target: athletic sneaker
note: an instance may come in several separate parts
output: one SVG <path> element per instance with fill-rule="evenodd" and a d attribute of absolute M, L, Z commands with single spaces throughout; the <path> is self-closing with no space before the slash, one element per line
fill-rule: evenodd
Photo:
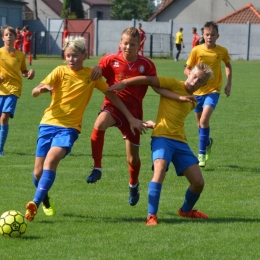
<path fill-rule="evenodd" d="M 30 221 L 30 222 L 34 220 L 35 215 L 37 214 L 37 205 L 32 201 L 31 201 L 27 203 L 26 208 L 25 218 Z"/>
<path fill-rule="evenodd" d="M 140 195 L 139 190 L 140 190 L 139 187 L 139 181 L 136 186 L 133 188 L 129 186 L 130 191 L 129 198 L 129 203 L 131 206 L 135 206 L 138 203 Z"/>
<path fill-rule="evenodd" d="M 42 207 L 44 212 L 46 216 L 54 216 L 56 213 L 56 209 L 50 198 L 50 197 L 47 196 L 46 200 L 45 198 L 44 201 L 42 203 Z"/>
<path fill-rule="evenodd" d="M 86 183 L 94 183 L 98 181 L 100 179 L 101 179 L 102 172 L 100 170 L 93 168 L 91 174 L 87 177 L 86 181 L 88 182 Z"/>
<path fill-rule="evenodd" d="M 0 151 L 0 156 L 4 156 L 4 151 Z"/>
<path fill-rule="evenodd" d="M 151 226 L 158 225 L 157 217 L 156 214 L 150 214 L 147 218 L 146 224 L 147 226 Z"/>
<path fill-rule="evenodd" d="M 199 166 L 201 167 L 205 167 L 206 165 L 206 155 L 202 154 L 198 154 Z"/>
<path fill-rule="evenodd" d="M 213 144 L 213 139 L 212 138 L 208 138 L 210 139 L 210 143 L 206 148 L 206 162 L 209 158 L 211 153 L 211 148 Z"/>
<path fill-rule="evenodd" d="M 204 213 L 200 211 L 196 210 L 192 210 L 188 212 L 182 212 L 181 209 L 181 207 L 178 211 L 178 214 L 183 217 L 191 218 L 195 218 L 208 219 L 208 216 Z"/>

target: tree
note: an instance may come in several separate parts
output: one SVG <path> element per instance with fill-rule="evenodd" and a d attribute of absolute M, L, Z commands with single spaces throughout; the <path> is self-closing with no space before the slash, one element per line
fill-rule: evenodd
<path fill-rule="evenodd" d="M 82 2 L 81 0 L 64 0 L 63 2 L 63 6 L 62 11 L 61 18 L 67 18 L 71 19 L 84 18 L 84 12 Z"/>
<path fill-rule="evenodd" d="M 137 19 L 148 20 L 149 17 L 153 14 L 154 6 L 154 1 L 152 0 L 110 0 L 108 1 L 114 4 L 111 9 L 111 15 L 113 19 L 120 20 L 126 20 Z"/>

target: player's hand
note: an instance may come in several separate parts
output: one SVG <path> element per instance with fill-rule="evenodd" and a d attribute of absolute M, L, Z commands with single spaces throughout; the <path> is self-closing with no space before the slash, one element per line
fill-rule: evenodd
<path fill-rule="evenodd" d="M 185 48 L 185 45 L 183 45 L 183 48 Z"/>
<path fill-rule="evenodd" d="M 45 93 L 49 92 L 52 93 L 53 89 L 54 88 L 49 85 L 41 85 L 43 86 L 39 87 L 39 93 Z"/>
<path fill-rule="evenodd" d="M 144 133 L 145 134 L 147 130 L 147 128 L 145 124 L 142 120 L 137 119 L 133 117 L 134 118 L 129 121 L 131 131 L 135 136 L 135 129 L 140 132 L 140 134 Z"/>
<path fill-rule="evenodd" d="M 91 75 L 91 80 L 97 80 L 97 79 L 102 77 L 102 71 L 101 67 L 97 66 L 93 67 Z"/>
<path fill-rule="evenodd" d="M 195 97 L 193 96 L 180 96 L 179 99 L 181 102 L 196 102 L 197 101 Z"/>
<path fill-rule="evenodd" d="M 155 125 L 156 125 L 155 122 L 151 121 L 153 120 L 149 120 L 143 123 L 147 129 L 148 128 L 154 129 Z"/>
<path fill-rule="evenodd" d="M 1 84 L 4 80 L 4 78 L 0 76 L 0 82 Z"/>
<path fill-rule="evenodd" d="M 227 84 L 229 85 L 226 85 L 225 89 L 224 87 L 224 93 L 225 93 L 227 97 L 229 97 L 231 93 L 231 85 Z"/>
<path fill-rule="evenodd" d="M 30 69 L 27 74 L 27 79 L 31 80 L 32 79 L 33 79 L 35 75 L 35 71 L 32 69 Z"/>
<path fill-rule="evenodd" d="M 126 86 L 126 84 L 122 81 L 118 83 L 110 86 L 106 91 L 114 91 L 115 89 L 115 93 L 118 94 L 123 91 L 124 91 L 124 90 Z"/>

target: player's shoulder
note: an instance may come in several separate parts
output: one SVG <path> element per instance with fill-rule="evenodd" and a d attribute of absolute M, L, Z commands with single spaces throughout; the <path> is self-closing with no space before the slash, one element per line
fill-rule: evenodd
<path fill-rule="evenodd" d="M 147 65 L 148 67 L 148 65 L 152 67 L 156 67 L 155 66 L 152 60 L 146 57 L 139 55 L 138 56 L 137 61 L 138 63 L 142 63 L 143 65 Z"/>
<path fill-rule="evenodd" d="M 225 51 L 226 53 L 227 49 L 227 48 L 223 46 L 216 44 L 216 49 L 223 51 Z"/>

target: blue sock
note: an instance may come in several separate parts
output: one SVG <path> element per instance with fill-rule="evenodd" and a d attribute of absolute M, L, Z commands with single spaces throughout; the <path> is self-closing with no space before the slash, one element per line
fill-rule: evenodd
<path fill-rule="evenodd" d="M 0 151 L 3 151 L 5 142 L 6 141 L 9 129 L 9 125 L 1 125 L 0 136 Z"/>
<path fill-rule="evenodd" d="M 210 128 L 209 127 L 207 128 L 200 128 L 199 133 L 199 139 L 200 143 L 199 147 L 199 151 L 198 153 L 200 154 L 204 154 L 205 156 L 206 152 L 206 146 L 209 145 L 210 140 L 209 139 Z"/>
<path fill-rule="evenodd" d="M 39 181 L 39 180 L 36 179 L 34 175 L 34 172 L 32 172 L 32 180 L 34 184 L 34 185 L 37 189 Z"/>
<path fill-rule="evenodd" d="M 181 208 L 182 212 L 187 212 L 191 211 L 198 200 L 200 196 L 200 194 L 196 194 L 190 191 L 189 187 L 186 192 L 186 193 L 185 197 L 184 202 Z"/>
<path fill-rule="evenodd" d="M 148 215 L 153 214 L 157 214 L 159 204 L 160 196 L 162 185 L 162 184 L 155 182 L 150 182 L 148 188 Z"/>
<path fill-rule="evenodd" d="M 40 180 L 39 181 L 37 189 L 35 193 L 35 195 L 33 201 L 36 203 L 37 207 L 38 207 L 45 197 L 47 193 L 51 187 L 54 182 L 56 175 L 57 174 L 53 171 L 49 170 L 43 170 L 43 172 Z"/>

